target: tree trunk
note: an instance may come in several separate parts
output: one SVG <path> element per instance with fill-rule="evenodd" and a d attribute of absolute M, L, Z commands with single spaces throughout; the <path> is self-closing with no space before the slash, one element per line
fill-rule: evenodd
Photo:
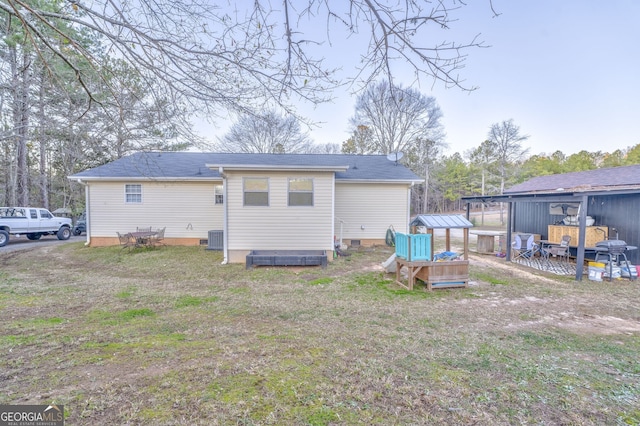
<path fill-rule="evenodd" d="M 23 52 L 23 61 L 20 67 L 19 67 L 16 49 L 12 48 L 11 63 L 12 72 L 13 118 L 14 132 L 16 144 L 16 160 L 17 166 L 16 170 L 17 204 L 23 206 L 29 206 L 29 181 L 27 140 L 29 121 L 29 106 L 28 102 L 29 78 L 29 56 L 27 52 Z"/>
<path fill-rule="evenodd" d="M 45 133 L 46 126 L 45 109 L 45 88 L 46 80 L 45 69 L 43 66 L 40 77 L 40 81 L 38 118 L 39 126 L 38 137 L 40 162 L 39 173 L 39 184 L 41 203 L 42 207 L 49 209 L 49 195 L 48 190 L 47 165 L 46 156 L 47 158 L 47 147 Z"/>
<path fill-rule="evenodd" d="M 429 180 L 429 167 L 428 160 L 425 164 L 425 174 L 424 195 L 422 212 L 425 214 L 428 212 L 428 208 Z"/>
<path fill-rule="evenodd" d="M 483 168 L 482 173 L 481 191 L 483 198 L 485 194 L 485 171 Z M 485 204 L 483 201 L 481 204 L 481 225 L 484 226 L 485 212 Z"/>
<path fill-rule="evenodd" d="M 502 165 L 501 168 L 501 175 L 500 192 L 501 196 L 504 192 L 505 182 L 505 172 L 504 165 Z M 501 201 L 500 206 L 500 221 L 501 225 L 505 225 L 504 216 L 504 205 Z"/>

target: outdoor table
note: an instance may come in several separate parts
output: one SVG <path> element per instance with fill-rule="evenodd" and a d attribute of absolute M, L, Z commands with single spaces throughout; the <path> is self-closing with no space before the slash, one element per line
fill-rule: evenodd
<path fill-rule="evenodd" d="M 145 246 L 150 244 L 151 238 L 159 233 L 156 231 L 137 231 L 135 232 L 131 232 L 128 234 L 136 240 L 136 246 Z"/>
<path fill-rule="evenodd" d="M 539 246 L 540 250 L 547 248 L 547 249 L 553 246 L 559 246 L 559 244 L 550 240 L 540 240 L 536 242 L 540 245 Z"/>
<path fill-rule="evenodd" d="M 470 235 L 471 234 L 477 235 L 477 251 L 480 253 L 484 253 L 493 254 L 495 250 L 495 236 L 502 236 L 507 235 L 505 231 L 478 230 L 473 230 L 475 231 L 470 231 Z"/>

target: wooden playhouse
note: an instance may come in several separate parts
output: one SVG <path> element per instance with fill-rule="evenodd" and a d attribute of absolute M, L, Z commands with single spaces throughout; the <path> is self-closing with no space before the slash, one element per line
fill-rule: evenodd
<path fill-rule="evenodd" d="M 428 291 L 437 288 L 444 288 L 467 287 L 469 280 L 469 229 L 474 225 L 461 215 L 418 215 L 410 224 L 410 234 L 397 233 L 395 238 L 396 254 L 396 282 L 403 287 L 412 290 L 415 284 L 416 279 L 423 281 Z M 463 249 L 462 253 L 451 252 L 451 229 L 463 229 Z M 435 253 L 435 229 L 445 229 L 445 252 Z M 401 271 L 405 267 L 407 271 L 407 283 L 403 283 Z"/>

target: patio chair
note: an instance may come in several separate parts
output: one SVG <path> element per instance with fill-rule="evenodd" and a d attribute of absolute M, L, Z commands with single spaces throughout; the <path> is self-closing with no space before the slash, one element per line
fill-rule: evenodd
<path fill-rule="evenodd" d="M 164 240 L 164 236 L 166 228 L 167 227 L 163 228 L 158 228 L 157 233 L 150 238 L 150 245 L 154 247 L 158 245 L 165 245 L 162 241 Z"/>
<path fill-rule="evenodd" d="M 512 262 L 520 258 L 527 259 L 532 258 L 538 249 L 538 245 L 534 241 L 534 235 L 530 234 L 516 234 L 513 242 L 512 243 Z"/>
<path fill-rule="evenodd" d="M 118 236 L 119 242 L 122 248 L 130 248 L 136 245 L 136 240 L 129 234 L 122 234 L 118 232 L 116 232 Z"/>
<path fill-rule="evenodd" d="M 570 253 L 569 247 L 571 239 L 571 236 L 564 234 L 559 245 L 550 245 L 544 248 L 544 254 L 547 259 L 551 256 L 557 258 L 562 261 L 568 261 Z"/>

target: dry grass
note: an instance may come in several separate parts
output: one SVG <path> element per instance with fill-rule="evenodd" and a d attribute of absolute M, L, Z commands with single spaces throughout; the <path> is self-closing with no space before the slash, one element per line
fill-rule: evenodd
<path fill-rule="evenodd" d="M 379 266 L 390 254 L 388 247 L 358 252 L 332 263 L 328 268 L 257 268 L 246 272 L 243 265 L 220 265 L 220 254 L 197 248 L 166 247 L 159 250 L 126 252 L 118 248 L 88 249 L 76 243 L 0 255 L 0 319 L 3 331 L 0 337 L 0 404 L 64 403 L 70 424 L 322 425 L 337 424 L 562 424 L 591 425 L 640 423 L 640 285 L 636 282 L 580 282 L 532 272 L 497 258 L 473 256 L 471 266 L 473 285 L 467 289 L 409 292 L 398 288 Z"/>

